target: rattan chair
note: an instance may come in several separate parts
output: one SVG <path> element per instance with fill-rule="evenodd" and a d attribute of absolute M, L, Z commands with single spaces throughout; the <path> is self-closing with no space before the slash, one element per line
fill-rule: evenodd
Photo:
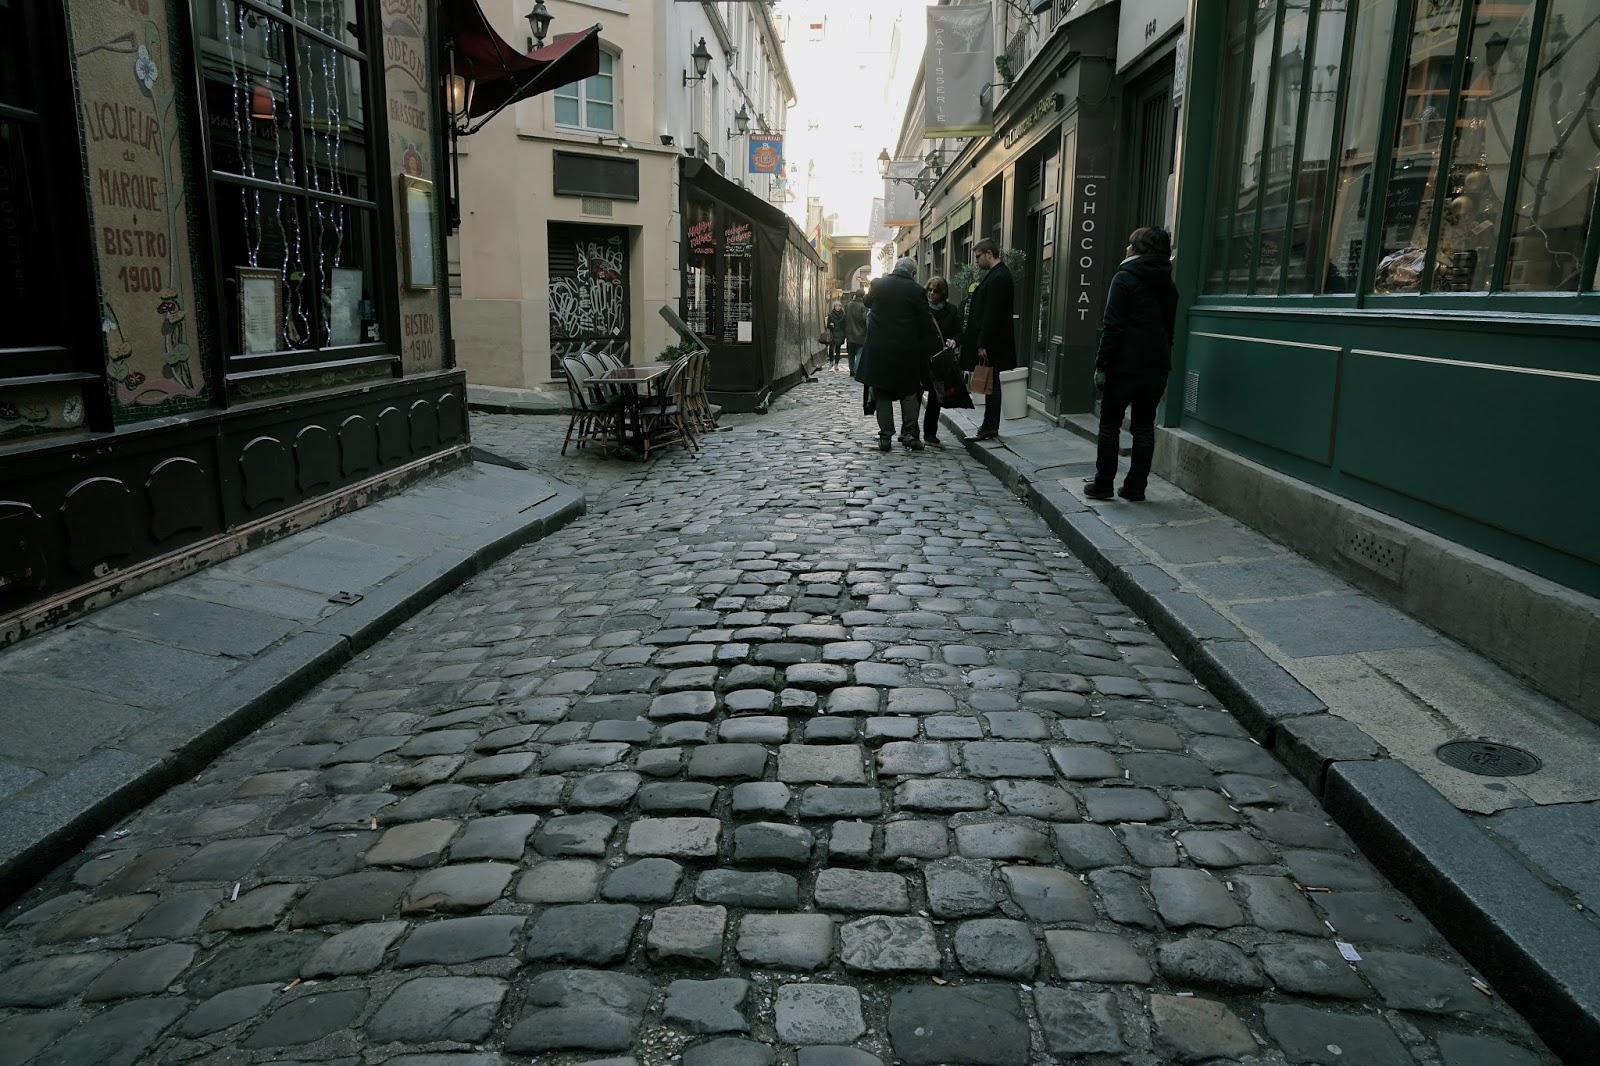
<path fill-rule="evenodd" d="M 697 453 L 698 447 L 693 421 L 686 407 L 686 378 L 690 357 L 686 356 L 677 361 L 662 379 L 658 390 L 650 396 L 640 399 L 640 415 L 643 432 L 643 445 L 646 459 L 652 448 L 677 442 Z"/>
<path fill-rule="evenodd" d="M 709 367 L 709 354 L 704 348 L 699 348 L 688 354 L 689 366 L 686 371 L 686 403 L 689 414 L 697 430 L 708 432 L 716 430 L 716 420 L 706 393 L 706 385 Z"/>
<path fill-rule="evenodd" d="M 602 455 L 609 455 L 609 448 L 613 435 L 620 444 L 623 409 L 620 401 L 608 398 L 589 382 L 591 374 L 584 361 L 569 356 L 561 361 L 569 393 L 570 419 L 561 454 L 565 455 L 568 447 L 575 439 L 579 448 L 590 443 L 599 443 Z"/>

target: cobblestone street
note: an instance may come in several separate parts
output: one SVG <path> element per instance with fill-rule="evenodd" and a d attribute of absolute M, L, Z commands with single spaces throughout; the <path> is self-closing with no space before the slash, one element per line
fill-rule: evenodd
<path fill-rule="evenodd" d="M 1309 794 L 1060 543 L 957 444 L 881 455 L 855 385 L 827 369 L 756 415 L 642 466 L 568 456 L 595 498 L 588 517 L 519 552 L 436 603 L 183 785 L 136 812 L 0 916 L 0 1066 L 318 1062 L 410 1066 L 591 1063 L 695 1066 L 1239 1062 L 1515 1066 L 1556 1061 L 1419 913 L 1377 875 Z M 566 419 L 498 417 L 484 445 L 550 473 Z M 517 456 L 517 425 L 525 423 L 539 444 Z"/>

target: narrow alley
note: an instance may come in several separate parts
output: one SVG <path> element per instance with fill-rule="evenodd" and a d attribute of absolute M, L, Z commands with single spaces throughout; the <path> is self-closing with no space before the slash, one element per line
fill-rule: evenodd
<path fill-rule="evenodd" d="M 1508 1066 L 1555 1062 L 1526 1025 L 1366 862 L 1315 801 L 1048 530 L 957 444 L 883 455 L 847 376 L 825 370 L 773 406 L 642 467 L 610 465 L 584 518 L 510 557 L 427 609 L 184 784 L 127 818 L 0 915 L 0 1065 L 325 1063 L 412 1066 L 599 1063 L 651 1066 L 1281 1062 Z M 474 420 L 480 443 L 515 457 L 519 424 L 544 435 L 565 418 Z"/>

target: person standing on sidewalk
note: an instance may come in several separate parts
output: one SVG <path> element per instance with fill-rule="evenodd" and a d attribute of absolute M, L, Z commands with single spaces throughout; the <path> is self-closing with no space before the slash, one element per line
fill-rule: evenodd
<path fill-rule="evenodd" d="M 901 412 L 900 440 L 908 449 L 920 451 L 925 448 L 918 434 L 918 409 L 929 357 L 940 347 L 926 295 L 916 279 L 917 261 L 905 256 L 897 261 L 892 272 L 872 282 L 866 301 L 870 314 L 865 346 L 856 369 L 856 379 L 871 389 L 879 430 L 879 450 L 890 451 L 895 432 L 894 407 L 897 402 Z"/>
<path fill-rule="evenodd" d="M 1014 327 L 1013 323 L 1014 289 L 1011 273 L 1001 260 L 997 241 L 985 237 L 974 246 L 974 261 L 985 273 L 971 297 L 966 330 L 964 334 L 962 368 L 970 373 L 981 361 L 987 361 L 993 368 L 996 379 L 985 399 L 983 418 L 975 439 L 979 441 L 998 438 L 1001 404 L 998 374 L 1016 367 Z"/>
<path fill-rule="evenodd" d="M 949 284 L 943 277 L 933 276 L 925 287 L 929 307 L 943 346 L 947 348 L 958 348 L 962 330 L 962 314 L 960 308 L 949 302 Z M 940 406 L 940 382 L 929 378 L 923 420 L 923 438 L 927 444 L 942 447 L 938 437 Z"/>
<path fill-rule="evenodd" d="M 868 320 L 867 307 L 860 292 L 854 292 L 845 306 L 844 331 L 849 372 L 855 374 L 858 355 L 866 340 Z"/>
<path fill-rule="evenodd" d="M 1130 234 L 1127 253 L 1109 287 L 1096 363 L 1095 384 L 1102 392 L 1095 477 L 1086 480 L 1085 496 L 1094 499 L 1112 499 L 1116 476 L 1121 428 L 1125 412 L 1131 407 L 1132 450 L 1129 469 L 1119 494 L 1129 501 L 1143 501 L 1153 457 L 1155 413 L 1169 376 L 1178 294 L 1170 273 L 1171 237 L 1161 227 L 1143 227 Z"/>

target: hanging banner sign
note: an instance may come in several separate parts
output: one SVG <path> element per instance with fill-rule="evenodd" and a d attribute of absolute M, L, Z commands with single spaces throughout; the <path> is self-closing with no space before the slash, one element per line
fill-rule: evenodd
<path fill-rule="evenodd" d="M 992 11 L 990 3 L 932 7 L 927 10 L 928 25 L 925 58 L 925 136 L 930 139 L 982 136 L 993 132 L 992 120 L 982 98 L 983 87 L 993 80 L 995 54 Z"/>
<path fill-rule="evenodd" d="M 781 174 L 783 169 L 783 137 L 779 135 L 753 135 L 749 136 L 749 171 L 753 174 Z"/>
<path fill-rule="evenodd" d="M 898 177 L 911 178 L 921 175 L 925 165 L 919 160 L 891 161 L 886 177 L 885 186 L 885 204 L 883 225 L 887 227 L 915 226 L 919 224 L 920 215 L 914 186 L 908 181 L 886 180 Z"/>

